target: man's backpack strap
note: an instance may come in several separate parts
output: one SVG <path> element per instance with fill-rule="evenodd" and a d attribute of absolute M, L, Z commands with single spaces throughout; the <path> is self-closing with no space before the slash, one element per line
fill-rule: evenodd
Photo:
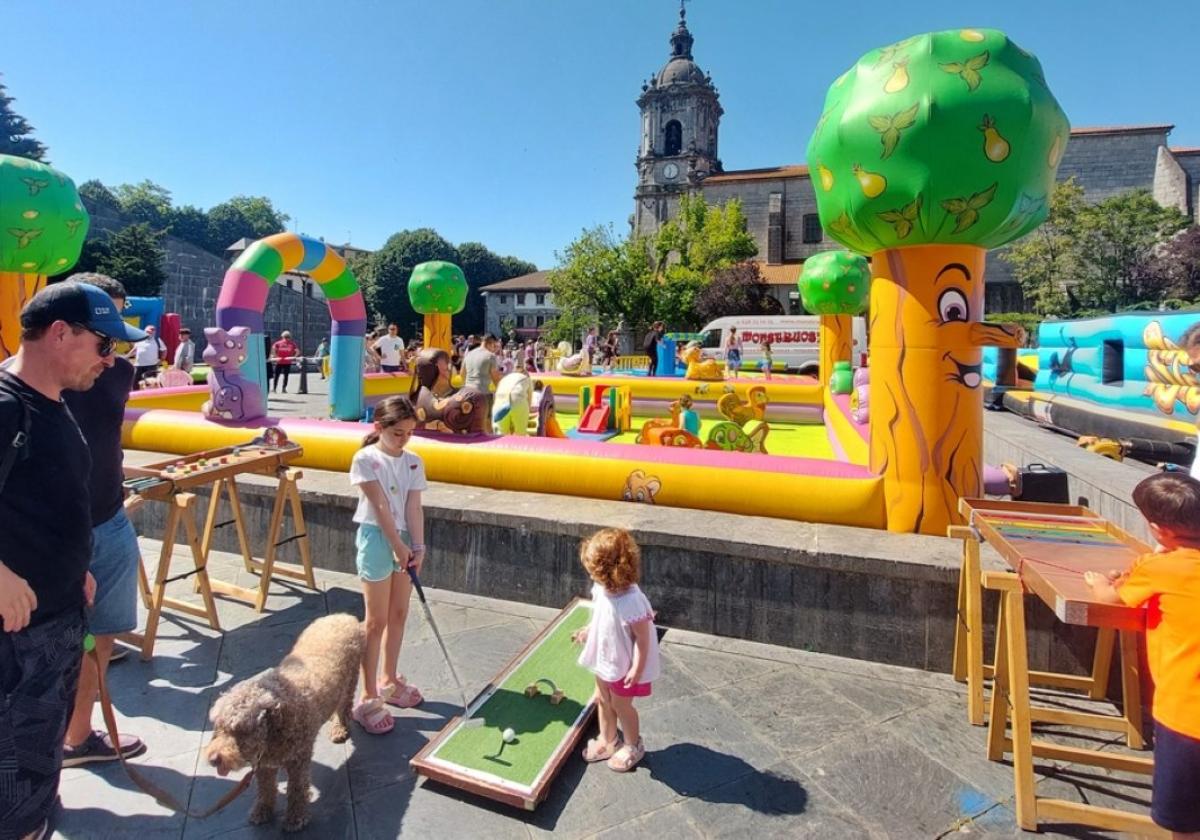
<path fill-rule="evenodd" d="M 20 413 L 20 419 L 17 430 L 11 439 L 6 442 L 0 442 L 4 449 L 0 455 L 0 492 L 4 488 L 9 474 L 13 466 L 26 449 L 28 445 L 31 426 L 31 419 L 29 409 L 25 401 L 8 389 L 0 385 L 0 403 L 15 403 Z"/>

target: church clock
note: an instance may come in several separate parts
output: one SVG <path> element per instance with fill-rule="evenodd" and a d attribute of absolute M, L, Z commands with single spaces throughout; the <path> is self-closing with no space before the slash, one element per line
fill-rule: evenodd
<path fill-rule="evenodd" d="M 670 162 L 665 165 L 663 169 L 663 174 L 666 180 L 673 180 L 679 175 L 679 168 L 677 164 L 673 162 Z"/>

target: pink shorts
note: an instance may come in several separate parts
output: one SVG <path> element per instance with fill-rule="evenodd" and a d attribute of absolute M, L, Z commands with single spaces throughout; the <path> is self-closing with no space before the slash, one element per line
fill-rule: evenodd
<path fill-rule="evenodd" d="M 623 680 L 608 681 L 597 678 L 599 682 L 606 686 L 612 693 L 622 697 L 645 697 L 650 696 L 652 692 L 651 683 L 638 683 L 626 689 Z"/>

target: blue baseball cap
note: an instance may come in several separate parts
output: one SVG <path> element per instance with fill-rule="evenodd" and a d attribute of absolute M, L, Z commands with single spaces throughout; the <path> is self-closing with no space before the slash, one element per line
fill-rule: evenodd
<path fill-rule="evenodd" d="M 80 325 L 101 335 L 120 340 L 135 342 L 146 338 L 146 333 L 122 319 L 112 299 L 98 287 L 86 283 L 74 282 L 61 282 L 46 287 L 29 300 L 21 312 L 20 318 L 22 327 L 28 329 L 48 326 L 58 320 Z"/>

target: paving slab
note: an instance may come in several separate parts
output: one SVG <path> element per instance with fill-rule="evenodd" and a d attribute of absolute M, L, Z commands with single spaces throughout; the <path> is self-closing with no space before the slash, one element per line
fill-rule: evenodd
<path fill-rule="evenodd" d="M 373 736 L 354 726 L 350 743 L 334 745 L 322 730 L 314 750 L 311 827 L 296 836 L 328 838 L 457 837 L 517 838 L 718 837 L 1016 837 L 1010 765 L 986 761 L 983 730 L 966 724 L 964 691 L 949 676 L 672 629 L 662 631 L 663 673 L 649 701 L 639 703 L 648 756 L 634 772 L 622 775 L 572 754 L 537 811 L 517 810 L 414 776 L 407 761 L 461 709 L 461 698 L 419 605 L 412 604 L 399 668 L 427 697 L 420 709 L 394 710 L 395 728 L 386 736 Z M 277 663 L 312 619 L 334 611 L 361 615 L 361 597 L 354 577 L 321 570 L 317 593 L 288 584 L 275 587 L 264 613 L 222 598 L 218 606 L 225 631 L 167 610 L 153 662 L 132 656 L 112 666 L 110 682 L 121 726 L 144 737 L 151 749 L 134 762 L 156 782 L 196 810 L 206 808 L 232 787 L 202 761 L 211 704 L 229 686 Z M 280 793 L 274 825 L 249 826 L 250 793 L 206 821 L 171 813 L 138 790 L 117 766 L 65 771 L 56 837 L 237 838 L 277 837 L 285 801 Z M 557 613 L 555 609 L 430 589 L 431 608 L 469 695 L 479 690 Z M 1039 793 L 1134 808 L 1145 807 L 1147 780 L 1083 768 L 1040 766 Z M 238 557 L 215 552 L 210 560 L 215 575 L 244 576 Z M 1063 826 L 1046 826 L 1046 836 L 1107 836 Z M 1046 698 L 1050 702 L 1105 708 L 1082 700 Z M 1046 736 L 1069 741 L 1074 734 L 1059 732 Z M 180 581 L 180 597 L 196 597 Z"/>

